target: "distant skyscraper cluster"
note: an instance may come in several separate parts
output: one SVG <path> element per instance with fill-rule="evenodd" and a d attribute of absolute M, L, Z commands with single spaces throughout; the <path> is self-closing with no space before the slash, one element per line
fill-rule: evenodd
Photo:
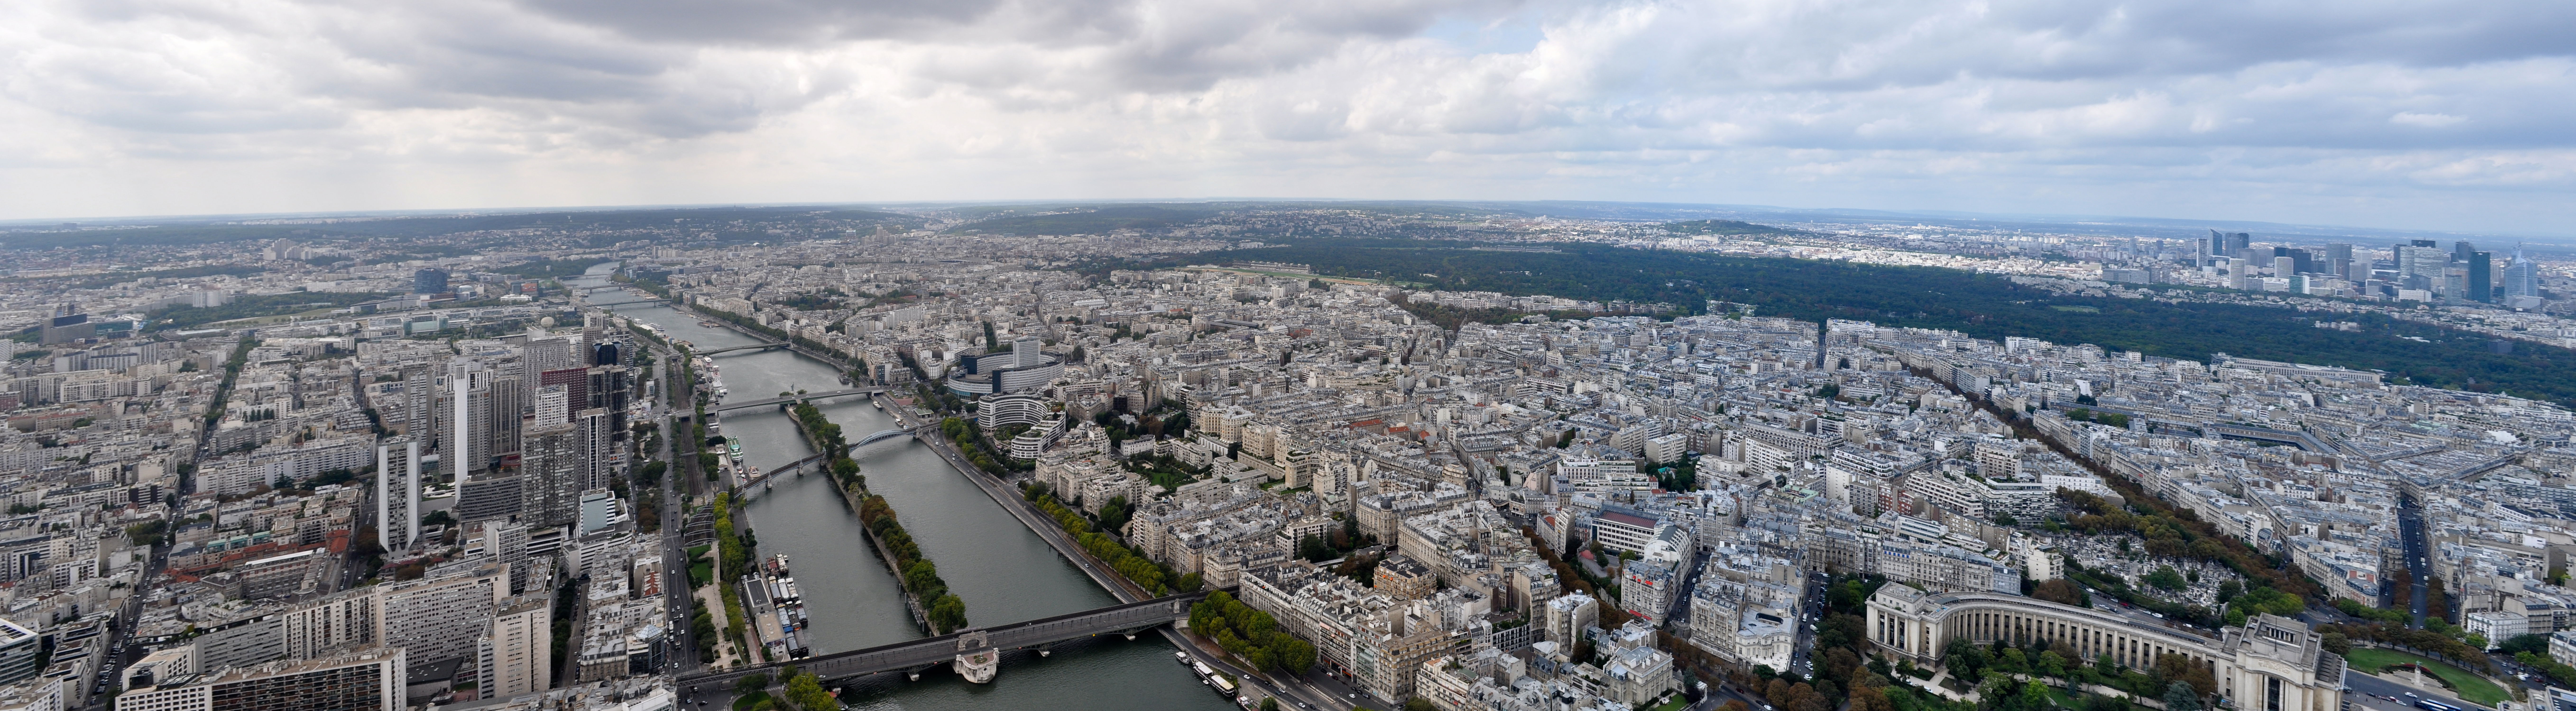
<path fill-rule="evenodd" d="M 2500 303 L 2512 297 L 2540 298 L 2538 265 L 2517 251 L 2502 275 L 2496 274 L 2493 253 L 2478 250 L 2471 241 L 2456 241 L 2446 250 L 2433 240 L 2413 240 L 2392 246 L 2385 261 L 2358 260 L 2350 243 L 2329 243 L 2322 254 L 2291 246 L 2253 246 L 2250 233 L 2228 233 L 2211 230 L 2199 260 L 2204 270 L 2223 279 L 2228 288 L 2328 295 L 2357 295 L 2401 300 Z"/>

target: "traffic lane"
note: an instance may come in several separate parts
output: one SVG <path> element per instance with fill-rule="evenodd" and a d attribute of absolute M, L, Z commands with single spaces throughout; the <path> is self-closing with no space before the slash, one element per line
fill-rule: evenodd
<path fill-rule="evenodd" d="M 2469 703 L 2445 692 L 2431 692 L 2371 675 L 2347 670 L 2344 685 L 2353 691 L 2344 695 L 2349 700 L 2361 701 L 2366 699 L 2377 701 L 2382 711 L 2389 711 L 2393 709 L 2412 709 L 2422 711 L 2413 705 L 2419 698 L 2428 698 L 2456 706 L 2468 711 L 2493 711 L 2487 707 Z M 2395 696 L 2400 702 L 2392 704 L 2378 697 Z M 2433 680 L 2428 676 L 2428 682 Z"/>
<path fill-rule="evenodd" d="M 1290 706 L 1300 708 L 1317 708 L 1314 702 L 1325 699 L 1313 698 L 1322 695 L 1309 688 L 1308 694 L 1301 694 L 1289 686 L 1265 682 L 1262 678 L 1246 673 L 1242 670 L 1189 643 L 1185 635 L 1166 629 L 1165 635 L 1181 653 L 1188 655 L 1191 660 L 1232 675 L 1242 684 L 1238 696 L 1251 696 L 1240 691 L 1257 691 L 1265 695 L 1278 697 Z M 1327 702 L 1322 708 L 1329 709 L 1340 709 L 1344 706 Z"/>
<path fill-rule="evenodd" d="M 1372 695 L 1352 685 L 1345 676 L 1333 673 L 1319 665 L 1317 669 L 1309 673 L 1303 680 L 1344 707 L 1363 705 L 1375 708 L 1391 708 L 1392 706 L 1376 698 Z"/>

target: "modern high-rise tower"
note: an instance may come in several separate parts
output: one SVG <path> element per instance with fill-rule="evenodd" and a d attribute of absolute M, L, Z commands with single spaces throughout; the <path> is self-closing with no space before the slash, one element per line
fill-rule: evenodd
<path fill-rule="evenodd" d="M 2485 303 L 2494 301 L 2492 290 L 2493 285 L 2491 267 L 2492 256 L 2490 252 L 2477 251 L 2471 252 L 2466 262 L 2467 277 L 2466 288 L 2466 299 L 2473 301 Z"/>
<path fill-rule="evenodd" d="M 424 268 L 415 272 L 414 277 L 415 284 L 414 293 L 419 294 L 435 294 L 447 291 L 449 276 L 445 271 L 433 268 Z"/>
<path fill-rule="evenodd" d="M 583 448 L 575 426 L 569 424 L 533 426 L 525 432 L 520 462 L 521 503 L 519 510 L 520 519 L 535 528 L 548 528 L 571 523 L 577 520 L 578 493 L 584 488 L 585 478 L 582 468 Z"/>
<path fill-rule="evenodd" d="M 2539 290 L 2536 263 L 2524 255 L 2520 249 L 2515 249 L 2505 270 L 2503 295 L 2509 297 L 2521 296 L 2536 297 L 2540 295 Z"/>
<path fill-rule="evenodd" d="M 421 490 L 420 443 L 418 439 L 405 436 L 385 440 L 378 445 L 378 482 L 376 518 L 379 546 L 389 551 L 401 550 L 417 540 L 420 515 L 418 498 Z M 398 446 L 402 460 L 398 463 L 392 457 Z M 397 514 L 401 515 L 400 521 L 393 518 Z"/>

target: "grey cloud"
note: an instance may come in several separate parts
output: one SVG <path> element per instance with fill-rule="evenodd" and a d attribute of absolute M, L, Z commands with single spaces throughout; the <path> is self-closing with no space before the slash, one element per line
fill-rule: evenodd
<path fill-rule="evenodd" d="M 960 27 L 991 14 L 1004 5 L 1003 0 L 759 0 L 708 2 L 690 0 L 524 0 L 523 6 L 559 21 L 611 29 L 629 37 L 650 42 L 692 44 L 810 45 L 843 40 L 898 38 Z M 1076 9 L 1088 6 L 1076 1 L 1063 6 Z"/>
<path fill-rule="evenodd" d="M 1726 0 L 1333 0 L 1280 4 L 1240 0 L 968 0 L 953 2 L 474 0 L 388 6 L 335 0 L 31 0 L 0 10 L 0 102 L 91 126 L 101 151 L 153 157 L 334 156 L 432 155 L 455 161 L 623 160 L 875 141 L 842 161 L 912 160 L 916 174 L 950 170 L 943 158 L 1028 160 L 1031 184 L 1086 184 L 1083 171 L 1148 175 L 1184 156 L 1208 172 L 1288 176 L 1305 165 L 1388 176 L 1389 181 L 1489 185 L 1439 173 L 1472 163 L 1533 176 L 1578 175 L 1655 182 L 1720 179 L 1705 164 L 1741 162 L 1802 180 L 1929 180 L 1931 175 L 2174 175 L 2223 169 L 2308 184 L 2566 185 L 2575 172 L 2576 56 L 2576 4 L 2562 2 L 2293 4 L 2273 2 Z M 1539 31 L 1537 44 L 1457 41 L 1453 30 L 1501 18 Z"/>

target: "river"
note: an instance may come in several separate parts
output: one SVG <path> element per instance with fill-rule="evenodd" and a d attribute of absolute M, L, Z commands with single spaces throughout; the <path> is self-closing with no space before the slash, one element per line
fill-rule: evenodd
<path fill-rule="evenodd" d="M 886 497 L 954 592 L 964 600 L 971 623 L 988 626 L 1109 606 L 1117 601 L 921 442 L 895 437 L 859 448 L 854 453 L 871 490 Z M 880 674 L 848 685 L 841 700 L 852 708 L 938 710 L 979 708 L 1114 709 L 1224 709 L 1233 707 L 1174 660 L 1174 648 L 1159 635 L 1141 635 L 1131 642 L 1115 636 L 1061 645 L 1046 659 L 1027 651 L 1007 654 L 999 675 L 991 684 L 969 684 L 941 670 L 910 683 L 900 674 Z M 777 481 L 743 508 L 761 555 L 788 554 L 812 622 L 811 644 L 818 655 L 888 644 L 923 636 L 904 607 L 898 583 L 863 541 L 861 524 L 823 476 L 810 474 Z M 731 399 L 759 399 L 794 390 L 823 391 L 841 388 L 834 367 L 788 350 L 768 350 L 714 356 Z M 765 408 L 720 416 L 721 434 L 741 438 L 746 464 L 764 471 L 813 454 L 784 412 Z M 704 349 L 759 342 L 727 328 L 699 326 L 700 317 L 651 302 L 633 293 L 601 289 L 589 301 Z M 855 398 L 824 404 L 820 408 L 852 440 L 897 426 L 892 417 Z M 612 262 L 568 283 L 602 285 Z"/>

